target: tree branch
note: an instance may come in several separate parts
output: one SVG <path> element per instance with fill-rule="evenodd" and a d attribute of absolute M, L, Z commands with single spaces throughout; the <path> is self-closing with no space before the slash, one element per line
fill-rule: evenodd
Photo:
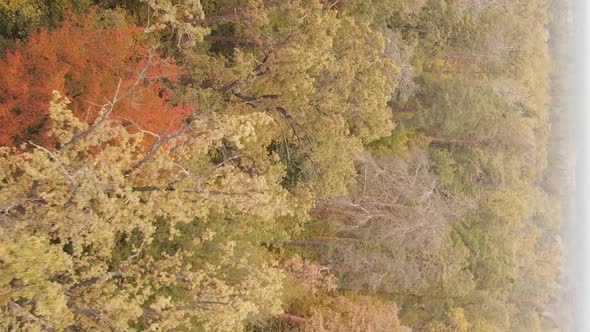
<path fill-rule="evenodd" d="M 225 305 L 229 305 L 229 302 L 225 302 L 210 300 L 199 300 L 187 305 L 183 305 L 174 307 L 170 307 L 162 309 L 164 311 L 168 311 L 172 310 L 177 311 L 182 311 L 200 309 L 210 310 L 211 309 L 203 306 L 204 305 L 209 305 L 216 304 Z"/>
<path fill-rule="evenodd" d="M 58 166 L 62 172 L 68 179 L 72 185 L 73 188 L 77 187 L 76 186 L 76 182 L 65 168 L 59 159 L 52 152 L 45 148 L 32 142 L 33 141 L 28 141 L 28 143 L 37 148 L 43 151 L 48 154 L 51 158 L 53 160 L 58 164 Z"/>
<path fill-rule="evenodd" d="M 81 306 L 74 302 L 70 301 L 67 304 L 71 311 L 75 313 L 81 314 L 94 320 L 99 323 L 105 323 L 109 327 L 112 332 L 117 332 L 119 331 L 115 323 L 111 320 L 107 318 L 103 317 L 102 313 L 98 309 L 86 308 Z"/>
<path fill-rule="evenodd" d="M 276 316 L 276 318 L 280 320 L 289 321 L 297 323 L 301 325 L 303 325 L 307 323 L 307 321 L 305 318 L 286 313 L 284 313 Z"/>
<path fill-rule="evenodd" d="M 52 331 L 54 330 L 54 325 L 49 322 L 33 314 L 21 306 L 17 303 L 11 300 L 9 300 L 7 304 L 8 307 L 14 310 L 16 310 L 24 312 L 26 317 L 29 319 L 38 323 L 47 329 L 47 330 Z"/>
<path fill-rule="evenodd" d="M 141 82 L 145 79 L 147 71 L 152 64 L 152 54 L 150 54 L 146 65 L 140 72 L 135 82 L 122 94 L 120 94 L 120 91 L 123 80 L 120 77 L 113 97 L 113 98 L 105 104 L 99 106 L 108 106 L 108 109 L 102 115 L 98 121 L 97 121 L 91 126 L 86 130 L 79 133 L 75 134 L 71 140 L 63 145 L 59 150 L 63 150 L 79 142 L 79 141 L 93 132 L 105 122 L 108 120 L 109 116 L 113 111 L 116 103 L 130 95 Z"/>
<path fill-rule="evenodd" d="M 130 174 L 133 170 L 138 168 L 145 163 L 155 156 L 157 152 L 163 145 L 171 140 L 180 136 L 186 130 L 187 126 L 183 126 L 178 130 L 174 133 L 168 136 L 158 139 L 152 146 L 146 155 L 132 166 L 130 170 L 129 170 L 124 173 L 125 175 Z"/>
<path fill-rule="evenodd" d="M 114 109 L 114 107 L 118 100 L 119 91 L 122 83 L 122 79 L 120 78 L 116 89 L 115 94 L 112 100 L 106 104 L 108 106 L 108 110 L 102 114 L 101 118 L 86 130 L 79 133 L 75 134 L 71 140 L 63 145 L 59 150 L 63 150 L 70 146 L 75 144 L 88 135 L 93 132 L 105 122 L 110 114 Z"/>
<path fill-rule="evenodd" d="M 85 280 L 71 286 L 68 290 L 68 292 L 72 291 L 76 289 L 86 287 L 94 284 L 100 281 L 110 280 L 111 279 L 117 277 L 122 277 L 123 275 L 121 272 L 117 271 L 112 271 L 114 272 L 110 272 L 103 276 L 95 277 Z"/>

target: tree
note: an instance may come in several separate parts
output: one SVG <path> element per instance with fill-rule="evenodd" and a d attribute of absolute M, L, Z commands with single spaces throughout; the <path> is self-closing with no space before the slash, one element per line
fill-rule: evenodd
<path fill-rule="evenodd" d="M 364 154 L 364 169 L 358 177 L 358 182 L 352 190 L 349 197 L 336 197 L 322 202 L 318 207 L 319 212 L 326 215 L 330 228 L 336 235 L 350 241 L 334 241 L 326 238 L 325 248 L 320 255 L 325 263 L 331 265 L 335 274 L 340 277 L 343 287 L 358 290 L 394 292 L 400 289 L 409 289 L 425 285 L 442 276 L 443 265 L 435 257 L 444 245 L 449 221 L 461 220 L 461 210 L 466 208 L 461 201 L 437 187 L 436 181 L 429 172 L 424 157 L 416 153 L 409 162 L 399 158 L 382 158 L 375 160 L 368 154 Z"/>
<path fill-rule="evenodd" d="M 332 331 L 409 331 L 406 327 L 402 326 L 398 318 L 398 307 L 394 302 L 352 292 L 334 292 L 336 286 L 334 276 L 330 274 L 330 268 L 303 259 L 299 256 L 295 255 L 283 264 L 291 281 L 287 281 L 286 285 L 292 289 L 286 293 L 301 293 L 286 300 L 289 313 L 281 315 L 259 327 L 275 331 L 317 331 L 321 330 Z"/>
<path fill-rule="evenodd" d="M 0 26 L 0 37 L 4 39 L 23 39 L 28 35 L 30 31 L 43 26 L 56 26 L 64 13 L 69 1 L 67 0 L 60 0 L 48 2 L 39 0 L 29 1 L 14 1 L 2 0 L 0 3 L 0 17 L 2 18 Z"/>
<path fill-rule="evenodd" d="M 4 74 L 0 80 L 0 91 L 4 97 L 0 102 L 0 145 L 15 146 L 27 141 L 32 140 L 43 145 L 50 145 L 46 123 L 52 88 L 66 93 L 73 100 L 72 107 L 75 115 L 87 123 L 93 122 L 100 114 L 101 107 L 107 107 L 103 98 L 115 91 L 129 91 L 129 98 L 118 97 L 119 101 L 112 111 L 114 116 L 133 130 L 145 131 L 156 136 L 174 132 L 190 114 L 191 110 L 181 105 L 173 105 L 168 102 L 171 92 L 163 82 L 162 78 L 172 79 L 181 72 L 174 64 L 159 57 L 141 38 L 140 30 L 119 20 L 114 26 L 102 26 L 100 13 L 88 14 L 77 21 L 65 20 L 58 29 L 52 31 L 44 30 L 31 36 L 27 42 L 18 44 L 14 51 L 9 51 L 4 59 L 0 60 L 0 69 Z"/>
<path fill-rule="evenodd" d="M 198 25 L 193 24 L 192 21 L 204 18 L 204 12 L 200 0 L 184 0 L 168 1 L 146 0 L 140 0 L 141 2 L 146 3 L 149 9 L 148 19 L 146 29 L 147 33 L 161 32 L 166 29 L 172 28 L 175 34 L 177 47 L 183 44 L 183 41 L 188 40 L 190 46 L 195 46 L 197 42 L 201 42 L 208 29 L 202 27 Z"/>
<path fill-rule="evenodd" d="M 259 316 L 271 316 L 280 312 L 280 301 L 275 295 L 281 288 L 282 273 L 267 260 L 249 259 L 254 250 L 237 250 L 238 242 L 218 237 L 205 226 L 207 220 L 215 220 L 215 210 L 231 209 L 237 214 L 254 216 L 262 220 L 290 213 L 284 190 L 277 183 L 243 173 L 229 165 L 202 170 L 186 158 L 205 155 L 223 139 L 240 147 L 255 136 L 257 129 L 269 123 L 270 117 L 260 113 L 231 118 L 205 114 L 171 134 L 158 138 L 146 152 L 144 139 L 151 138 L 142 132 L 130 132 L 106 109 L 90 124 L 84 123 L 67 108 L 69 101 L 55 92 L 48 119 L 49 137 L 65 149 L 52 151 L 31 141 L 25 150 L 3 147 L 0 154 L 2 186 L 0 192 L 2 232 L 0 251 L 3 270 L 1 281 L 3 303 L 8 309 L 2 312 L 3 327 L 30 330 L 51 326 L 60 329 L 73 324 L 79 328 L 120 330 L 157 328 L 189 329 L 193 326 L 223 330 Z M 109 103 L 115 108 L 117 95 L 131 97 L 126 91 L 119 91 Z M 81 137 L 68 146 L 74 137 Z"/>
<path fill-rule="evenodd" d="M 540 187 L 546 163 L 549 132 L 548 99 L 547 0 L 158 0 L 0 1 L 0 43 L 11 50 L 0 61 L 0 327 L 6 330 L 217 331 L 406 331 L 405 325 L 417 331 L 532 331 L 557 329 L 561 270 L 560 220 L 566 209 Z M 553 86 L 557 95 L 566 90 L 562 82 Z"/>
<path fill-rule="evenodd" d="M 511 135 L 512 131 L 517 131 L 513 127 L 519 124 L 521 117 L 519 110 L 514 108 L 487 86 L 480 87 L 467 80 L 454 78 L 443 80 L 434 80 L 423 77 L 420 82 L 419 94 L 423 109 L 413 121 L 430 136 L 442 142 L 447 138 L 451 143 L 453 139 L 464 140 L 472 145 L 483 144 L 527 144 L 528 142 L 523 139 L 519 141 L 517 135 Z"/>
<path fill-rule="evenodd" d="M 408 329 L 402 326 L 397 317 L 398 308 L 395 303 L 387 301 L 382 301 L 365 295 L 352 294 L 348 295 L 341 295 L 330 300 L 324 307 L 314 308 L 314 312 L 305 325 L 298 330 L 303 331 L 317 331 L 322 329 L 330 331 L 341 331 L 345 330 L 358 332 L 365 331 L 408 331 Z"/>
<path fill-rule="evenodd" d="M 185 88 L 184 92 L 199 104 L 205 101 L 199 98 L 223 100 L 224 105 L 218 104 L 220 110 L 236 103 L 244 103 L 254 109 L 264 111 L 274 118 L 276 126 L 273 131 L 277 149 L 284 152 L 281 156 L 290 169 L 297 169 L 298 174 L 291 178 L 303 179 L 293 189 L 309 191 L 314 197 L 323 198 L 342 192 L 354 176 L 354 160 L 358 159 L 361 145 L 386 135 L 393 129 L 392 115 L 386 104 L 396 87 L 392 75 L 396 70 L 392 60 L 385 54 L 383 37 L 367 24 L 346 16 L 338 17 L 336 12 L 318 0 L 313 1 L 266 3 L 251 6 L 246 13 L 231 25 L 233 30 L 223 37 L 248 40 L 255 44 L 255 48 L 239 43 L 229 44 L 234 48 L 226 54 L 214 58 L 198 49 L 185 50 L 187 76 L 191 77 L 193 85 Z M 301 160 L 293 166 L 295 158 Z"/>

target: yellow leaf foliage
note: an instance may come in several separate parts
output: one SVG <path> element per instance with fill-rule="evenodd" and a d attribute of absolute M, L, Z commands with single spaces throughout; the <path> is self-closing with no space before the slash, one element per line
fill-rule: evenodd
<path fill-rule="evenodd" d="M 68 101 L 56 92 L 50 114 L 51 133 L 62 146 L 55 152 L 30 142 L 21 148 L 0 148 L 0 203 L 2 230 L 0 234 L 0 301 L 10 310 L 2 311 L 4 326 L 17 326 L 23 330 L 37 331 L 42 327 L 62 328 L 75 323 L 83 329 L 139 330 L 156 331 L 173 329 L 182 330 L 198 326 L 209 331 L 226 331 L 256 317 L 268 317 L 280 312 L 280 296 L 283 275 L 272 263 L 251 261 L 247 252 L 236 250 L 234 242 L 216 239 L 214 233 L 206 231 L 206 223 L 214 211 L 223 209 L 265 220 L 293 213 L 287 201 L 288 192 L 277 183 L 283 169 L 269 165 L 265 168 L 278 174 L 250 174 L 233 165 L 212 165 L 204 170 L 194 166 L 189 157 L 204 156 L 222 141 L 231 142 L 240 149 L 257 139 L 257 128 L 268 123 L 270 117 L 259 112 L 232 117 L 204 113 L 174 134 L 159 138 L 147 154 L 142 146 L 146 133 L 132 133 L 108 116 L 108 109 L 91 126 L 80 123 L 67 108 Z M 204 227 L 202 238 L 179 240 L 183 235 L 179 227 L 190 223 Z M 113 257 L 126 242 L 131 244 L 130 254 L 115 264 Z M 203 262 L 198 253 L 213 247 L 216 259 Z M 157 219 L 171 229 L 164 240 L 158 234 Z M 157 247 L 162 241 L 169 241 L 167 247 Z"/>

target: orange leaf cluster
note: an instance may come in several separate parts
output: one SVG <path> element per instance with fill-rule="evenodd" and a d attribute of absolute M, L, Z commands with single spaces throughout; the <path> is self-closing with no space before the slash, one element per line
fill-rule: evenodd
<path fill-rule="evenodd" d="M 87 123 L 92 123 L 98 116 L 102 105 L 113 100 L 119 84 L 118 94 L 120 98 L 110 115 L 111 119 L 119 119 L 132 130 L 140 129 L 160 135 L 174 132 L 191 113 L 188 107 L 173 104 L 169 102 L 170 92 L 162 80 L 173 81 L 180 73 L 180 69 L 172 62 L 163 59 L 141 40 L 141 28 L 124 24 L 115 28 L 98 28 L 94 26 L 95 14 L 89 14 L 79 19 L 69 18 L 58 28 L 52 31 L 44 30 L 32 35 L 27 42 L 19 44 L 0 61 L 0 146 L 15 146 L 30 139 L 52 148 L 54 144 L 47 134 L 49 128 L 45 124 L 48 117 L 49 105 L 53 90 L 58 90 L 73 100 L 72 109 L 75 115 Z"/>

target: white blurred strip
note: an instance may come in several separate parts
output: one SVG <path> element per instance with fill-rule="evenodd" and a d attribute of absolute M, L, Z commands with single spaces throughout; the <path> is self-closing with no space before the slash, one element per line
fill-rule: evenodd
<path fill-rule="evenodd" d="M 589 169 L 590 131 L 590 87 L 588 83 L 590 79 L 590 67 L 588 59 L 590 55 L 589 49 L 590 41 L 590 25 L 588 21 L 590 17 L 590 7 L 587 0 L 577 0 L 574 4 L 574 10 L 576 29 L 575 49 L 576 55 L 575 72 L 577 76 L 574 79 L 576 114 L 577 158 L 576 177 L 577 181 L 576 190 L 576 212 L 577 217 L 576 226 L 579 230 L 578 243 L 579 252 L 573 254 L 577 267 L 574 271 L 580 275 L 574 276 L 578 284 L 576 294 L 577 299 L 576 318 L 576 331 L 585 332 L 590 332 L 590 225 L 588 214 L 590 202 L 588 193 L 590 174 Z"/>

